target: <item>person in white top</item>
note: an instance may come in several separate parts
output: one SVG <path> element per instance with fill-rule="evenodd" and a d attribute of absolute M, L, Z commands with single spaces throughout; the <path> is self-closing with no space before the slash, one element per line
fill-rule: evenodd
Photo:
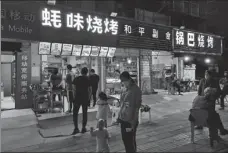
<path fill-rule="evenodd" d="M 103 119 L 100 119 L 98 122 L 98 128 L 94 130 L 92 126 L 90 130 L 90 132 L 91 136 L 96 137 L 97 146 L 96 147 L 96 152 L 110 152 L 109 144 L 108 142 L 110 138 L 110 136 L 108 130 L 104 127 L 105 123 Z"/>
<path fill-rule="evenodd" d="M 96 118 L 99 122 L 100 119 L 103 119 L 104 121 L 105 127 L 107 128 L 108 113 L 110 112 L 110 108 L 108 103 L 107 100 L 108 99 L 107 96 L 104 92 L 100 92 L 99 94 L 99 98 L 97 102 L 98 109 L 97 112 Z M 97 123 L 97 127 L 98 129 L 98 125 Z"/>

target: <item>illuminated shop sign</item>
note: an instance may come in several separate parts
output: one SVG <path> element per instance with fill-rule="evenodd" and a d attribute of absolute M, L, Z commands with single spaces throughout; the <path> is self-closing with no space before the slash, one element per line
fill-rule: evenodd
<path fill-rule="evenodd" d="M 118 21 L 117 21 L 113 19 L 106 18 L 102 18 L 98 16 L 89 14 L 85 15 L 81 13 L 78 12 L 74 13 L 62 13 L 61 10 L 56 9 L 52 9 L 44 8 L 43 7 L 41 19 L 42 17 L 42 25 L 44 26 L 58 28 L 62 28 L 62 27 L 74 29 L 77 31 L 85 31 L 98 34 L 106 34 L 110 33 L 112 35 L 117 35 L 118 33 Z"/>
<path fill-rule="evenodd" d="M 174 32 L 174 51 L 187 51 L 199 53 L 208 53 L 217 54 L 221 54 L 221 43 L 222 39 L 220 37 L 212 35 L 199 33 L 197 32 L 186 31 L 186 30 L 175 29 Z"/>

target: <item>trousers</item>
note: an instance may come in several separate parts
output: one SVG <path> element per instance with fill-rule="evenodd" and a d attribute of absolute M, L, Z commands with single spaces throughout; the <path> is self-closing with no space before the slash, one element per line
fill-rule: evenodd
<path fill-rule="evenodd" d="M 126 152 L 127 153 L 136 153 L 137 151 L 136 137 L 136 133 L 138 125 L 138 123 L 135 125 L 134 130 L 130 131 L 127 131 L 128 128 L 131 128 L 131 124 L 127 122 L 121 121 L 120 124 L 121 124 L 121 128 L 122 140 L 123 140 Z"/>

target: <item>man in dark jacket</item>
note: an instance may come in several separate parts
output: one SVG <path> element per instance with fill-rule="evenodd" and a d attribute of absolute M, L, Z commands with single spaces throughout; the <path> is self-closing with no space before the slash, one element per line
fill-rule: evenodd
<path fill-rule="evenodd" d="M 135 83 L 132 78 L 131 78 L 129 73 L 125 71 L 120 75 L 120 79 L 126 88 L 126 91 L 121 94 L 121 96 L 120 100 L 121 104 L 118 121 L 119 121 L 121 125 L 121 129 L 122 139 L 124 143 L 125 149 L 127 153 L 134 153 L 137 151 L 136 138 L 136 133 L 138 124 L 138 120 L 139 110 L 141 105 L 142 99 L 142 94 L 140 89 Z"/>
<path fill-rule="evenodd" d="M 90 76 L 89 77 L 92 89 L 93 103 L 93 107 L 95 107 L 97 99 L 96 98 L 97 91 L 98 89 L 99 77 L 96 73 L 95 75 L 95 71 L 96 70 L 92 69 L 90 71 Z M 89 105 L 90 107 L 90 102 Z"/>
<path fill-rule="evenodd" d="M 73 115 L 74 127 L 75 127 L 73 132 L 72 135 L 79 133 L 78 124 L 78 113 L 81 106 L 82 106 L 83 120 L 82 126 L 82 130 L 81 133 L 85 133 L 87 131 L 86 128 L 87 122 L 87 118 L 88 104 L 91 94 L 91 88 L 90 81 L 87 75 L 88 74 L 88 70 L 85 66 L 81 71 L 81 76 L 76 77 L 73 82 L 73 85 L 75 98 L 73 111 Z"/>

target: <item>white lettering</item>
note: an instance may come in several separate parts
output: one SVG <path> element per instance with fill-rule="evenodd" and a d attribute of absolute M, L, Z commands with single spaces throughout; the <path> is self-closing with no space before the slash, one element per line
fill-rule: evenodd
<path fill-rule="evenodd" d="M 157 29 L 153 29 L 153 32 L 152 37 L 154 38 L 158 38 L 158 30 Z"/>
<path fill-rule="evenodd" d="M 58 10 L 51 10 L 49 11 L 46 7 L 42 12 L 42 24 L 43 26 L 47 26 L 51 27 L 54 26 L 56 28 L 60 28 L 62 27 L 61 18 L 61 12 Z"/>
<path fill-rule="evenodd" d="M 201 48 L 205 47 L 204 36 L 202 35 L 198 35 L 198 47 L 202 47 Z"/>
<path fill-rule="evenodd" d="M 74 13 L 69 13 L 71 14 L 67 14 L 67 27 L 72 28 L 76 28 L 78 32 L 79 31 L 82 29 L 84 29 L 84 27 L 83 22 L 84 24 L 83 16 L 80 15 L 80 13 L 78 13 L 75 15 L 72 14 Z"/>
<path fill-rule="evenodd" d="M 169 40 L 171 39 L 171 35 L 170 32 L 167 32 L 166 35 L 166 39 Z"/>
<path fill-rule="evenodd" d="M 130 25 L 125 25 L 124 28 L 125 33 L 127 34 L 131 34 L 132 33 L 132 29 Z"/>
<path fill-rule="evenodd" d="M 188 40 L 187 38 L 188 42 L 188 46 L 193 47 L 195 46 L 195 34 L 193 33 L 188 33 Z"/>
<path fill-rule="evenodd" d="M 31 28 L 24 26 L 26 27 L 20 26 L 21 27 L 16 27 L 14 24 L 13 26 L 11 25 L 10 24 L 8 28 L 10 32 L 14 32 L 25 33 L 31 34 L 32 33 L 32 29 L 29 29 Z"/>
<path fill-rule="evenodd" d="M 145 28 L 141 27 L 139 27 L 139 32 L 141 36 L 145 33 Z"/>
<path fill-rule="evenodd" d="M 179 45 L 184 45 L 184 33 L 180 31 L 176 31 L 176 44 Z"/>
<path fill-rule="evenodd" d="M 208 48 L 213 48 L 214 46 L 213 45 L 214 41 L 213 37 L 209 36 L 208 36 L 207 40 L 208 46 Z"/>

